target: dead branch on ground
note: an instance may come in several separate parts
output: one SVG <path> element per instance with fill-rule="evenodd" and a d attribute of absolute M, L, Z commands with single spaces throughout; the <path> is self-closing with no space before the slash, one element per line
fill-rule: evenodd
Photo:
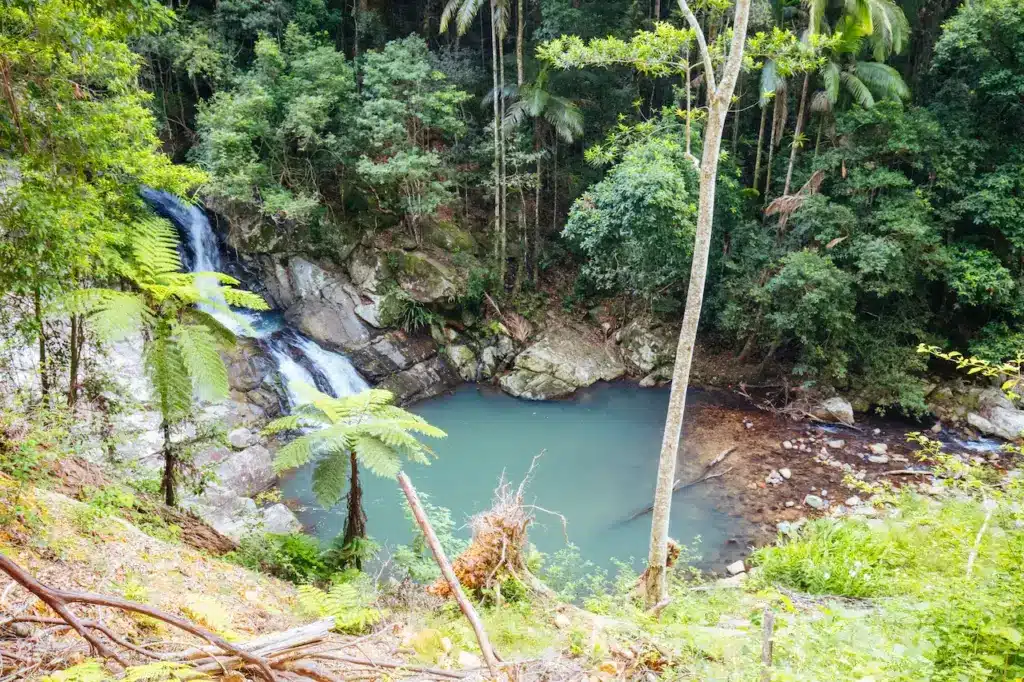
<path fill-rule="evenodd" d="M 732 471 L 731 467 L 721 472 L 711 473 L 714 468 L 723 462 L 731 454 L 737 449 L 737 446 L 732 446 L 721 453 L 712 460 L 704 469 L 701 475 L 697 478 L 689 482 L 685 483 L 681 481 L 677 481 L 673 487 L 673 493 L 686 489 L 709 480 L 722 477 Z M 626 523 L 633 521 L 653 511 L 653 504 L 637 511 L 623 522 Z"/>

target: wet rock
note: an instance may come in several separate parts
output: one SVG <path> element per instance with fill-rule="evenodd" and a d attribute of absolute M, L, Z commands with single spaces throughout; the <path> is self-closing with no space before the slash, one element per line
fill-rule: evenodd
<path fill-rule="evenodd" d="M 828 506 L 828 502 L 817 495 L 809 494 L 804 497 L 803 504 L 816 510 L 825 510 Z"/>
<path fill-rule="evenodd" d="M 743 560 L 738 560 L 728 565 L 726 568 L 727 573 L 731 576 L 735 576 L 746 571 L 745 564 Z"/>
<path fill-rule="evenodd" d="M 824 401 L 811 412 L 815 417 L 828 422 L 836 422 L 850 425 L 854 425 L 854 415 L 852 406 L 849 401 L 841 397 L 836 396 Z"/>
<path fill-rule="evenodd" d="M 437 344 L 428 336 L 408 334 L 398 329 L 387 333 L 366 344 L 352 350 L 347 353 L 349 359 L 362 376 L 370 381 L 380 381 L 398 372 L 403 371 L 434 357 L 437 353 Z"/>
<path fill-rule="evenodd" d="M 601 343 L 589 337 L 584 330 L 566 326 L 559 326 L 548 330 L 543 336 L 516 358 L 513 371 L 500 379 L 502 389 L 514 396 L 535 400 L 542 400 L 563 397 L 570 394 L 578 388 L 589 386 L 599 380 L 609 381 L 624 375 L 625 368 L 614 352 Z"/>

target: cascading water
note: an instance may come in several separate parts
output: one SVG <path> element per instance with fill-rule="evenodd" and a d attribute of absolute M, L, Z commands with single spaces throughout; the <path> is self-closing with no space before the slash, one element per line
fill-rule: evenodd
<path fill-rule="evenodd" d="M 238 335 L 259 339 L 276 364 L 291 405 L 301 402 L 299 383 L 311 385 L 336 397 L 355 394 L 367 388 L 368 384 L 358 373 L 350 361 L 342 355 L 325 349 L 309 338 L 288 327 L 279 312 L 257 313 L 250 311 L 234 311 L 229 314 L 216 277 L 201 277 L 198 283 L 205 295 L 216 303 L 212 306 L 204 306 L 205 310 Z M 185 204 L 171 194 L 147 188 L 142 191 L 143 197 L 157 213 L 171 221 L 182 234 L 186 245 L 184 263 L 190 272 L 223 272 L 223 263 L 218 242 L 206 215 L 200 207 Z"/>

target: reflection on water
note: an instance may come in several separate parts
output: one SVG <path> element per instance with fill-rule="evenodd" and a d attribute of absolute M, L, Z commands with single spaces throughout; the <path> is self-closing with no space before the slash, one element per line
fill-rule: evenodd
<path fill-rule="evenodd" d="M 583 557 L 605 567 L 614 559 L 639 561 L 646 557 L 650 528 L 650 515 L 624 522 L 637 510 L 651 503 L 669 390 L 642 388 L 624 382 L 595 386 L 571 400 L 541 403 L 518 400 L 493 390 L 467 385 L 452 394 L 419 403 L 411 409 L 448 433 L 448 438 L 432 444 L 438 456 L 430 467 L 413 465 L 407 470 L 419 489 L 435 504 L 450 508 L 457 523 L 488 507 L 492 492 L 503 473 L 514 482 L 521 480 L 536 453 L 544 452 L 526 492 L 529 502 L 564 515 L 568 521 L 568 539 L 579 547 Z M 743 534 L 745 522 L 716 508 L 711 486 L 696 486 L 674 496 L 670 535 L 688 544 L 700 535 L 704 565 L 719 561 L 718 552 L 729 539 Z M 367 473 L 362 477 L 370 534 L 386 547 L 406 543 L 412 536 L 408 521 L 404 518 L 397 485 Z M 310 491 L 310 469 L 306 467 L 281 483 L 286 497 L 301 501 L 305 508 L 299 517 L 323 539 L 332 539 L 344 524 L 344 502 L 328 512 L 317 507 Z M 552 552 L 564 547 L 566 540 L 560 519 L 539 511 L 530 538 L 542 552 Z M 699 392 L 692 393 L 691 403 L 703 400 Z"/>

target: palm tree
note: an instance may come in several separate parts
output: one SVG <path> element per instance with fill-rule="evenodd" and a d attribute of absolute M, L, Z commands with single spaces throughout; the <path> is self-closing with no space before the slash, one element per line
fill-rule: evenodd
<path fill-rule="evenodd" d="M 808 35 L 836 33 L 841 38 L 820 71 L 829 101 L 834 107 L 840 97 L 840 83 L 854 101 L 867 108 L 874 105 L 876 96 L 903 99 L 909 97 L 909 90 L 896 70 L 883 63 L 888 57 L 903 50 L 909 37 L 909 25 L 903 12 L 893 0 L 846 0 L 839 6 L 840 12 L 833 28 L 828 24 L 826 16 L 830 7 L 830 0 L 808 0 Z M 797 151 L 802 143 L 802 130 L 810 73 L 806 72 L 804 79 L 783 195 L 788 195 Z M 866 50 L 874 61 L 860 61 L 857 57 Z"/>
<path fill-rule="evenodd" d="M 529 269 L 532 282 L 537 285 L 540 236 L 540 209 L 543 147 L 546 127 L 558 138 L 570 143 L 583 132 L 583 119 L 581 111 L 571 100 L 551 93 L 548 87 L 548 72 L 546 68 L 541 70 L 534 82 L 520 85 L 510 93 L 513 101 L 506 114 L 505 123 L 506 128 L 514 128 L 528 117 L 534 120 L 533 138 L 536 172 L 534 215 L 534 232 L 531 246 L 532 256 Z"/>
<path fill-rule="evenodd" d="M 442 439 L 446 434 L 420 417 L 393 405 L 393 395 L 386 390 L 368 389 L 358 394 L 337 398 L 326 395 L 309 386 L 299 384 L 302 401 L 290 415 L 272 421 L 264 431 L 269 434 L 291 431 L 303 432 L 277 452 L 275 467 L 279 473 L 302 466 L 316 458 L 312 481 L 312 489 L 318 501 L 327 508 L 342 500 L 347 487 L 347 513 L 342 542 L 342 548 L 350 548 L 360 539 L 366 537 L 366 516 L 362 504 L 362 493 L 358 469 L 360 463 L 380 477 L 395 478 L 401 470 L 403 459 L 423 464 L 430 464 L 431 450 L 417 439 L 413 433 Z"/>
<path fill-rule="evenodd" d="M 153 386 L 162 420 L 164 466 L 161 487 L 167 506 L 176 505 L 176 484 L 183 463 L 171 442 L 171 427 L 187 419 L 195 399 L 218 400 L 226 398 L 229 392 L 228 374 L 219 350 L 234 343 L 236 335 L 206 310 L 215 309 L 231 315 L 229 306 L 267 311 L 267 303 L 257 294 L 235 288 L 239 281 L 219 273 L 183 273 L 177 247 L 177 236 L 173 226 L 161 219 L 152 218 L 141 221 L 133 227 L 131 259 L 119 265 L 119 274 L 131 283 L 133 291 L 119 291 L 108 289 L 85 289 L 75 292 L 67 301 L 73 312 L 85 315 L 85 320 L 102 339 L 113 343 L 138 333 L 143 337 L 145 370 Z M 212 276 L 221 284 L 214 291 L 207 283 Z"/>
<path fill-rule="evenodd" d="M 495 252 L 498 261 L 500 282 L 504 285 L 506 269 L 507 237 L 506 226 L 506 181 L 505 177 L 506 141 L 500 124 L 505 115 L 503 97 L 495 97 L 493 101 L 495 206 L 494 213 L 496 241 Z M 509 13 L 508 0 L 490 0 L 492 55 L 492 93 L 503 93 L 505 89 L 504 56 L 503 41 L 507 34 Z M 439 30 L 442 34 L 447 31 L 454 16 L 458 35 L 463 35 L 469 29 L 483 4 L 483 0 L 448 0 L 442 13 Z M 517 56 L 522 48 L 517 45 Z"/>
<path fill-rule="evenodd" d="M 760 83 L 759 105 L 761 109 L 761 115 L 756 150 L 753 189 L 757 190 L 760 177 L 763 141 L 767 119 L 768 106 L 770 102 L 775 102 L 777 93 L 784 99 L 785 95 L 785 79 L 779 72 L 777 63 L 773 60 L 767 60 L 762 68 Z M 773 133 L 775 124 L 773 120 Z"/>

